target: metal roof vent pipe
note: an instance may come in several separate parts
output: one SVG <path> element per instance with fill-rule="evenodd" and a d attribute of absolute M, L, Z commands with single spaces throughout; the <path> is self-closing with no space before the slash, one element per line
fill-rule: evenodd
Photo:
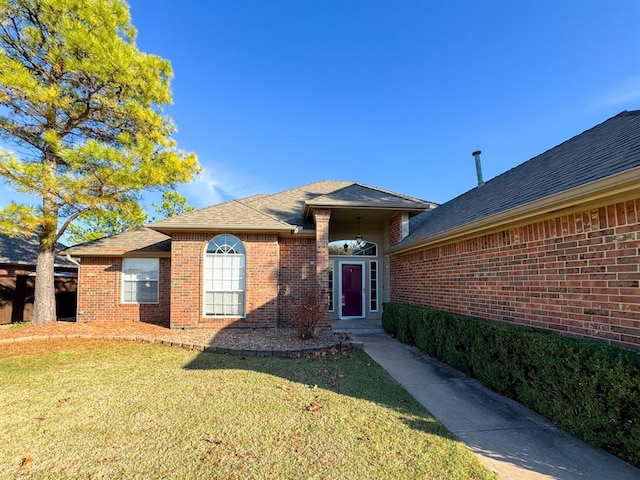
<path fill-rule="evenodd" d="M 478 187 L 480 187 L 484 185 L 484 183 L 482 171 L 481 158 L 480 160 L 481 151 L 480 150 L 476 151 L 475 151 L 471 154 L 474 156 L 477 176 Z"/>

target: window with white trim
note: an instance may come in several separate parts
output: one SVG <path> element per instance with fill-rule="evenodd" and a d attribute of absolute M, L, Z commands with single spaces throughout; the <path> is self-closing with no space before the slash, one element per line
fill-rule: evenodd
<path fill-rule="evenodd" d="M 147 304 L 157 304 L 159 297 L 159 258 L 124 258 L 122 268 L 122 303 Z"/>
<path fill-rule="evenodd" d="M 378 261 L 371 261 L 370 264 L 370 311 L 374 312 L 378 311 Z"/>
<path fill-rule="evenodd" d="M 245 248 L 241 241 L 233 235 L 223 234 L 215 237 L 208 243 L 204 261 L 204 316 L 242 317 L 245 315 Z"/>
<path fill-rule="evenodd" d="M 330 262 L 328 272 L 328 286 L 329 300 L 329 304 L 328 311 L 333 312 L 334 310 L 334 297 L 333 293 L 334 285 L 334 279 L 333 262 Z"/>

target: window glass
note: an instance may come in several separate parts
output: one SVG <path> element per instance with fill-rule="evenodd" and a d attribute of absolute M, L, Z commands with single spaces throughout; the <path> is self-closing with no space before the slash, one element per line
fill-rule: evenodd
<path fill-rule="evenodd" d="M 365 241 L 360 244 L 354 240 L 337 240 L 329 243 L 329 255 L 340 255 L 373 256 L 377 256 L 377 245 L 374 243 Z"/>
<path fill-rule="evenodd" d="M 155 258 L 125 258 L 123 261 L 123 274 L 122 297 L 124 303 L 158 303 L 159 291 L 159 259 Z"/>
<path fill-rule="evenodd" d="M 370 311 L 374 312 L 378 310 L 378 261 L 371 261 L 370 264 Z"/>
<path fill-rule="evenodd" d="M 330 262 L 328 272 L 328 281 L 329 303 L 329 311 L 333 311 L 334 309 L 334 297 L 333 293 L 334 283 L 333 264 L 334 263 Z"/>
<path fill-rule="evenodd" d="M 208 243 L 204 261 L 204 312 L 206 316 L 245 316 L 245 248 L 241 241 L 233 235 L 224 234 L 217 236 Z"/>

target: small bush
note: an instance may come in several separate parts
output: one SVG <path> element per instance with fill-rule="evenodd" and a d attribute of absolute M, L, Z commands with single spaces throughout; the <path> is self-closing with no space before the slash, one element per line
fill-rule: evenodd
<path fill-rule="evenodd" d="M 313 338 L 318 324 L 324 317 L 327 307 L 327 293 L 322 289 L 314 289 L 309 292 L 296 296 L 292 294 L 289 298 L 291 318 L 291 322 L 296 330 L 299 338 L 304 340 Z"/>
<path fill-rule="evenodd" d="M 572 434 L 593 445 L 603 448 L 640 467 L 640 357 L 637 353 L 599 343 L 560 336 L 547 331 L 506 324 L 408 305 L 388 303 L 383 306 L 383 327 L 401 341 L 415 345 L 423 352 L 440 360 L 477 379 L 490 388 L 514 399 L 545 416 Z"/>

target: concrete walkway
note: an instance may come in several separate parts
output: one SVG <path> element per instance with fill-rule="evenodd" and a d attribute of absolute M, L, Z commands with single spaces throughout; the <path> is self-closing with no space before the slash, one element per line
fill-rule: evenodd
<path fill-rule="evenodd" d="M 552 479 L 565 480 L 601 480 L 610 479 L 623 480 L 640 479 L 639 470 L 600 449 L 595 448 L 571 436 L 537 414 L 514 401 L 490 391 L 474 380 L 452 368 L 424 355 L 415 348 L 402 344 L 384 332 L 379 321 L 367 320 L 333 321 L 334 332 L 349 332 L 354 340 L 363 343 L 365 351 L 442 423 L 479 456 L 482 462 L 504 480 Z"/>

